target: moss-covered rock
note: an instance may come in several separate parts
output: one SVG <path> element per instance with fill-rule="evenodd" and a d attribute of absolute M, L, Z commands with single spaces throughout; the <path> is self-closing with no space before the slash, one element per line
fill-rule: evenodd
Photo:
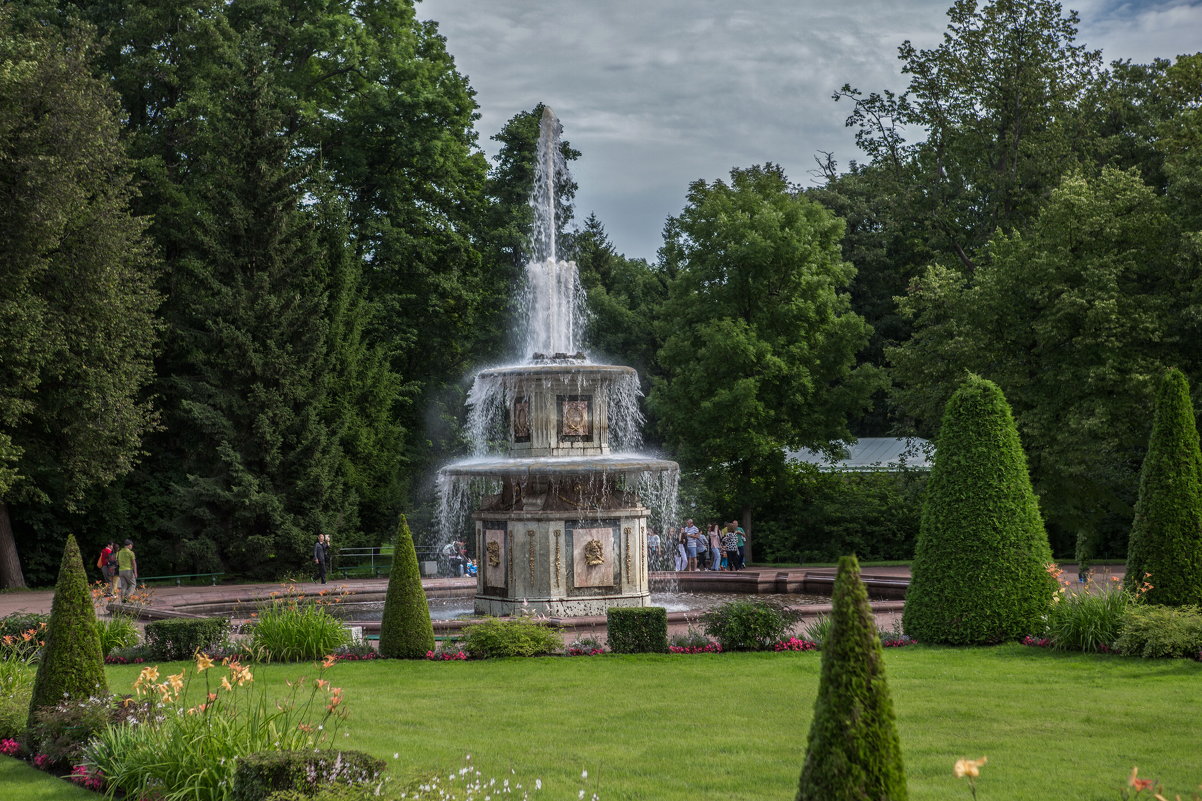
<path fill-rule="evenodd" d="M 54 593 L 50 618 L 46 631 L 45 644 L 34 681 L 28 724 L 33 727 L 36 710 L 43 707 L 53 707 L 65 698 L 83 698 L 108 692 L 93 602 L 79 548 L 73 535 L 67 536 Z"/>
<path fill-rule="evenodd" d="M 418 659 L 434 648 L 434 634 L 427 601 L 422 584 L 415 547 L 406 517 L 402 515 L 398 527 L 393 561 L 382 618 L 378 652 L 384 657 Z"/>
<path fill-rule="evenodd" d="M 854 556 L 841 558 L 832 595 L 831 627 L 823 646 L 819 687 L 796 801 L 905 801 L 908 796 L 904 769 L 891 699 L 885 677 L 883 651 L 857 561 Z"/>
<path fill-rule="evenodd" d="M 1157 391 L 1152 431 L 1141 474 L 1139 495 L 1129 539 L 1125 581 L 1128 589 L 1136 592 L 1147 582 L 1146 600 L 1151 603 L 1171 606 L 1202 605 L 1202 455 L 1187 380 L 1178 369 L 1169 369 L 1162 378 Z"/>
<path fill-rule="evenodd" d="M 1053 559 L 1011 411 L 1000 389 L 990 381 L 970 375 L 947 403 L 926 495 L 903 619 L 906 632 L 923 642 L 953 644 L 985 644 L 1016 640 L 1040 628 L 1056 585 L 1046 568 Z"/>

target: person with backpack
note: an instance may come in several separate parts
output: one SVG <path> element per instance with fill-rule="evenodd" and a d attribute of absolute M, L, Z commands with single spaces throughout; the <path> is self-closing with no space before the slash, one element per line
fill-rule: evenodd
<path fill-rule="evenodd" d="M 115 540 L 109 540 L 101 551 L 96 565 L 100 570 L 105 587 L 106 596 L 116 594 L 117 561 L 115 553 L 116 547 Z"/>

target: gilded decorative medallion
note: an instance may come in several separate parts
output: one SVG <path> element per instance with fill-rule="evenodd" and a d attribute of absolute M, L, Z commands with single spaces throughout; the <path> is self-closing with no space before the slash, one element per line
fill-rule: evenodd
<path fill-rule="evenodd" d="M 513 432 L 514 440 L 518 442 L 528 442 L 531 437 L 530 415 L 529 410 L 530 405 L 529 400 L 525 398 L 514 400 L 513 409 Z"/>
<path fill-rule="evenodd" d="M 603 565 L 605 562 L 603 546 L 601 540 L 593 539 L 588 541 L 585 545 L 584 551 L 586 562 L 589 566 L 596 566 Z"/>
<path fill-rule="evenodd" d="M 487 562 L 490 567 L 498 567 L 501 563 L 501 551 L 500 542 L 492 541 L 487 544 L 486 553 L 487 551 Z"/>

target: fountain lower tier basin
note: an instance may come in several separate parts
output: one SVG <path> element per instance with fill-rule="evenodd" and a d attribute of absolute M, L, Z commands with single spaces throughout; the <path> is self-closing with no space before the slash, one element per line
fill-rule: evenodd
<path fill-rule="evenodd" d="M 607 454 L 594 456 L 510 458 L 506 457 L 483 457 L 465 460 L 447 465 L 440 470 L 441 475 L 449 477 L 476 478 L 502 478 L 578 476 L 586 478 L 593 475 L 658 473 L 675 472 L 680 468 L 676 462 L 635 454 Z"/>

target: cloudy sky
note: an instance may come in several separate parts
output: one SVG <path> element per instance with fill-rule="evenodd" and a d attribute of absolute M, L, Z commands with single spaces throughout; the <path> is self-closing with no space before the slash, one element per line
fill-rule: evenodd
<path fill-rule="evenodd" d="M 584 155 L 571 168 L 580 187 L 576 201 L 578 219 L 595 211 L 620 253 L 654 260 L 665 218 L 680 212 L 691 180 L 725 178 L 731 169 L 769 161 L 780 163 L 795 182 L 809 181 L 817 151 L 833 151 L 841 165 L 858 156 L 851 131 L 842 124 L 850 108 L 830 95 L 846 82 L 866 91 L 904 88 L 896 48 L 906 38 L 920 47 L 936 46 L 945 27 L 947 0 L 578 0 L 422 0 L 418 16 L 436 20 L 461 71 L 469 77 L 480 105 L 480 143 L 491 157 L 497 150 L 490 138 L 511 116 L 542 101 L 554 108 L 564 124 L 566 138 Z M 1106 62 L 1120 58 L 1143 62 L 1202 49 L 1202 0 L 1081 0 L 1064 4 L 1081 14 L 1079 42 L 1102 50 Z"/>

